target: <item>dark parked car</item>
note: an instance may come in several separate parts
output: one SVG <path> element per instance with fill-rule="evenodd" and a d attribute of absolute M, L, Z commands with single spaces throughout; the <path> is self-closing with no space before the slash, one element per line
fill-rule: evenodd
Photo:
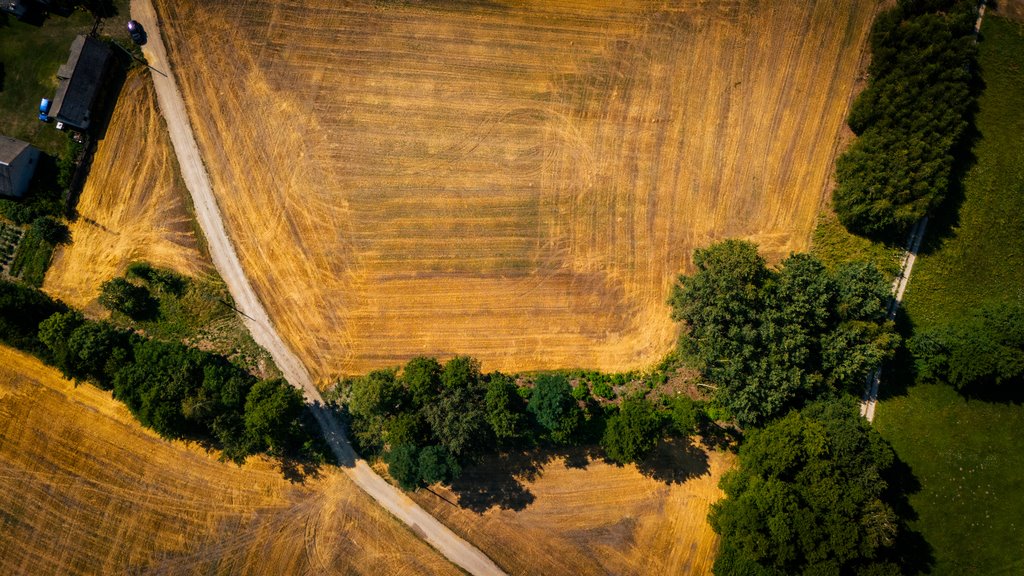
<path fill-rule="evenodd" d="M 130 20 L 127 25 L 128 32 L 133 42 L 138 45 L 145 45 L 147 38 L 146 33 L 141 24 L 134 20 Z"/>

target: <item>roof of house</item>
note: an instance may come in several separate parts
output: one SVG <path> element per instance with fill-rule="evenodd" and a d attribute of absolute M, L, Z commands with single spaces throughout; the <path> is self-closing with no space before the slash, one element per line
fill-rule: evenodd
<path fill-rule="evenodd" d="M 100 91 L 112 53 L 105 44 L 92 38 L 79 35 L 73 42 L 68 61 L 60 67 L 57 75 L 60 80 L 51 112 L 51 116 L 74 127 L 84 130 L 89 127 L 92 108 L 97 95 Z"/>
<path fill-rule="evenodd" d="M 5 135 L 0 135 L 0 164 L 5 165 L 10 165 L 23 151 L 29 147 L 28 143 L 16 139 Z"/>

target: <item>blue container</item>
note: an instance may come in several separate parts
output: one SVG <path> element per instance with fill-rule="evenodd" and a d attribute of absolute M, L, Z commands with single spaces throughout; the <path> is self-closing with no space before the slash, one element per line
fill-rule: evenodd
<path fill-rule="evenodd" d="M 48 111 L 49 112 L 51 105 L 51 100 L 44 98 L 41 101 L 39 111 L 39 120 L 45 122 L 49 121 Z"/>

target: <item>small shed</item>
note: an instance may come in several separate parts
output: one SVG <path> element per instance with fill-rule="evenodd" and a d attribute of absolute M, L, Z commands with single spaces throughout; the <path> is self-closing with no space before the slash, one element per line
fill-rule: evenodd
<path fill-rule="evenodd" d="M 0 135 L 0 196 L 15 197 L 22 197 L 27 190 L 38 163 L 39 151 L 27 143 L 8 136 Z"/>
<path fill-rule="evenodd" d="M 66 127 L 84 132 L 89 129 L 93 112 L 108 76 L 113 54 L 107 45 L 93 38 L 80 35 L 73 41 L 68 61 L 61 66 L 57 74 L 58 87 L 49 116 Z"/>

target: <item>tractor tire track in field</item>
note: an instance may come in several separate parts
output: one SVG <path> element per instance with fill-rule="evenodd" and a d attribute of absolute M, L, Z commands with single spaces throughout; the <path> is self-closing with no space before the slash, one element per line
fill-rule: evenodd
<path fill-rule="evenodd" d="M 148 33 L 148 42 L 142 49 L 150 65 L 159 103 L 179 162 L 182 177 L 194 202 L 197 220 L 206 237 L 211 258 L 235 301 L 235 305 L 256 342 L 267 350 L 290 383 L 301 390 L 336 457 L 347 475 L 382 506 L 455 564 L 472 574 L 503 574 L 502 570 L 482 552 L 461 538 L 374 472 L 367 463 L 355 454 L 340 423 L 325 405 L 306 368 L 280 337 L 244 272 L 233 244 L 228 236 L 179 91 L 168 61 L 155 11 L 150 0 L 132 0 L 130 11 L 133 18 L 141 23 Z"/>

